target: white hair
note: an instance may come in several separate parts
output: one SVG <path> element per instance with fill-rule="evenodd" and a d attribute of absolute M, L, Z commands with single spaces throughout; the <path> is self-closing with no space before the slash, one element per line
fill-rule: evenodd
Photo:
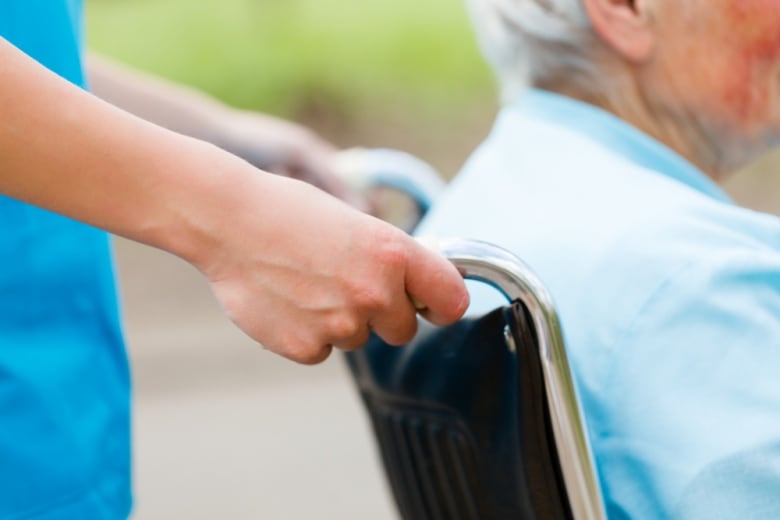
<path fill-rule="evenodd" d="M 596 42 L 589 20 L 580 0 L 467 0 L 483 52 L 494 67 L 499 80 L 504 101 L 509 101 L 522 89 L 532 84 L 554 84 L 565 81 L 587 91 L 598 87 L 601 75 L 598 70 L 595 53 Z"/>

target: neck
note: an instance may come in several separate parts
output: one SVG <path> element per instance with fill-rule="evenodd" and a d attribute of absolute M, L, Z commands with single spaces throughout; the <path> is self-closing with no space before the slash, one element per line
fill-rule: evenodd
<path fill-rule="evenodd" d="M 719 184 L 726 180 L 732 172 L 745 162 L 746 157 L 729 156 L 714 132 L 710 132 L 705 124 L 692 114 L 685 114 L 660 101 L 654 96 L 648 95 L 637 75 L 624 71 L 611 71 L 603 69 L 603 77 L 610 77 L 610 82 L 604 88 L 585 91 L 569 82 L 558 82 L 554 85 L 539 84 L 537 86 L 599 107 L 611 113 L 664 144 L 688 160 Z"/>

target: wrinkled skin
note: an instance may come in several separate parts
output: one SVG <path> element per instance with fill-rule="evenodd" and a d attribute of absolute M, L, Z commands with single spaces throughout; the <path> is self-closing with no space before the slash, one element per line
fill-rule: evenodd
<path fill-rule="evenodd" d="M 740 167 L 780 142 L 780 0 L 691 0 L 684 6 L 677 0 L 657 0 L 653 8 L 653 29 L 655 33 L 655 47 L 653 55 L 640 74 L 644 92 L 653 110 L 675 119 L 686 137 L 695 143 L 689 147 L 691 158 L 716 177 Z M 696 155 L 710 156 L 698 161 Z"/>

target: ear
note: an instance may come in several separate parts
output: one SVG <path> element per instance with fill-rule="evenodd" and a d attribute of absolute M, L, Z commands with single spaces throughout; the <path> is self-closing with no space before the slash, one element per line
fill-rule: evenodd
<path fill-rule="evenodd" d="M 582 0 L 583 4 L 594 30 L 607 45 L 623 57 L 632 62 L 641 62 L 645 60 L 651 55 L 656 43 L 656 38 L 650 14 L 650 0 Z"/>

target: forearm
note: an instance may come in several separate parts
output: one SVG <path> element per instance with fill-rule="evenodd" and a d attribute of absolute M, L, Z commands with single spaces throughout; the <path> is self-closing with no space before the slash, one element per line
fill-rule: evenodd
<path fill-rule="evenodd" d="M 188 260 L 203 272 L 228 315 L 250 336 L 282 355 L 304 362 L 316 362 L 325 358 L 333 345 L 353 349 L 365 342 L 370 328 L 394 344 L 407 342 L 416 327 L 415 310 L 406 293 L 427 305 L 426 315 L 438 322 L 452 321 L 464 312 L 468 298 L 456 269 L 391 226 L 363 214 L 306 184 L 259 171 L 244 161 L 206 143 L 171 132 L 122 111 L 50 73 L 3 40 L 0 42 L 0 192 L 168 251 Z"/>
<path fill-rule="evenodd" d="M 0 41 L 0 109 L 4 117 L 0 121 L 0 192 L 108 230 L 173 252 L 194 261 L 208 240 L 189 215 L 205 213 L 216 198 L 226 191 L 221 183 L 228 182 L 235 184 L 256 171 L 246 173 L 242 162 L 207 145 L 163 129 L 128 114 L 71 85 L 35 63 L 5 41 Z M 203 205 L 200 212 L 190 210 Z"/>

